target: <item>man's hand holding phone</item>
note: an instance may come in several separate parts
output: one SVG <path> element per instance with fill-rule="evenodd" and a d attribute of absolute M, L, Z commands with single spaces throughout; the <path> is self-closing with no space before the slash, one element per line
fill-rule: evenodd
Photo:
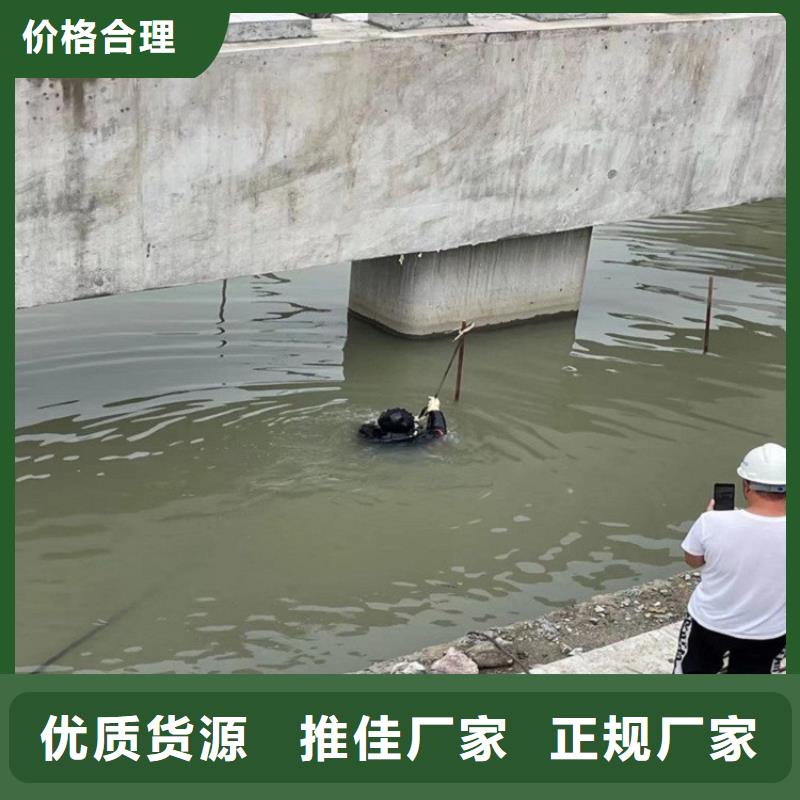
<path fill-rule="evenodd" d="M 707 511 L 713 510 L 717 510 L 721 511 L 734 509 L 735 493 L 735 485 L 731 483 L 714 483 L 714 489 L 713 498 L 710 502 Z"/>

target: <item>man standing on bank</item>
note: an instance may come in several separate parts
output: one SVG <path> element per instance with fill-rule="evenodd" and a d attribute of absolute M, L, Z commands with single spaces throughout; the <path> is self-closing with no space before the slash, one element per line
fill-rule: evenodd
<path fill-rule="evenodd" d="M 727 673 L 764 673 L 777 672 L 785 652 L 786 634 L 786 450 L 777 444 L 767 443 L 748 452 L 736 472 L 742 478 L 746 508 L 715 512 L 713 499 L 681 543 L 686 563 L 693 568 L 702 568 L 702 578 L 688 602 L 688 613 L 681 629 L 673 673 L 718 673 L 728 652 Z"/>

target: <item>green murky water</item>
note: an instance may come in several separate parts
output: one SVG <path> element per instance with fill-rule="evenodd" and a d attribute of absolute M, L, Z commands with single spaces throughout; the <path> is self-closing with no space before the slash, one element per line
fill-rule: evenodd
<path fill-rule="evenodd" d="M 680 568 L 679 541 L 717 480 L 732 480 L 741 453 L 762 440 L 785 440 L 785 207 L 782 200 L 595 229 L 580 316 L 475 333 L 468 341 L 463 402 L 444 404 L 453 435 L 431 447 L 384 449 L 366 446 L 354 436 L 358 423 L 388 405 L 404 404 L 416 411 L 437 383 L 451 350 L 447 340 L 404 341 L 347 317 L 348 267 L 338 266 L 26 310 L 17 314 L 16 420 L 17 664 L 23 670 L 130 672 L 342 672 L 480 628 L 536 616 L 567 601 L 673 573 Z M 699 355 L 708 275 L 715 277 L 715 312 L 710 356 Z"/>

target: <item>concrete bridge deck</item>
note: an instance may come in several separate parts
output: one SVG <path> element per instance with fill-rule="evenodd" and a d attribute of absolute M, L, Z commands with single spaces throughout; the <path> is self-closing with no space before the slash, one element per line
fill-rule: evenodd
<path fill-rule="evenodd" d="M 196 79 L 49 81 L 21 79 L 16 81 L 16 305 L 23 306 L 351 260 L 369 265 L 382 257 L 429 253 L 509 239 L 585 229 L 599 223 L 734 204 L 785 194 L 785 22 L 778 14 L 614 14 L 605 19 L 550 22 L 487 14 L 470 16 L 470 27 L 392 31 L 358 22 L 315 20 L 312 37 L 226 44 L 210 68 Z M 568 263 L 569 281 L 552 276 L 543 281 L 562 306 L 578 308 L 583 265 Z M 448 303 L 455 320 L 471 314 L 470 297 Z M 506 294 L 539 292 L 526 279 L 502 289 Z M 493 281 L 472 280 L 477 294 L 493 297 Z M 505 264 L 490 257 L 473 266 L 479 273 Z M 405 297 L 412 307 L 420 291 L 412 284 Z M 580 260 L 581 244 L 566 246 Z M 538 298 L 524 299 L 533 315 Z"/>

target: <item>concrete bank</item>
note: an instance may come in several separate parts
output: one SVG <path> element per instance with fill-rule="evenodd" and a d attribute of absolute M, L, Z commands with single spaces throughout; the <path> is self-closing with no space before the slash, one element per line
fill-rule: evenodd
<path fill-rule="evenodd" d="M 226 43 L 208 71 L 195 79 L 99 80 L 19 79 L 15 83 L 16 301 L 17 307 L 265 272 L 454 249 L 512 238 L 584 230 L 601 223 L 731 205 L 785 194 L 785 22 L 779 14 L 611 14 L 608 18 L 549 21 L 477 13 L 467 27 L 391 31 L 359 21 L 313 20 L 311 37 Z M 569 261 L 573 276 L 560 294 L 578 294 L 580 265 Z"/>
<path fill-rule="evenodd" d="M 672 672 L 678 637 L 682 622 L 678 621 L 650 631 L 614 643 L 543 665 L 535 666 L 528 671 L 532 674 L 668 674 Z"/>
<path fill-rule="evenodd" d="M 689 596 L 699 580 L 699 572 L 686 572 L 664 580 L 656 580 L 625 590 L 595 596 L 585 601 L 569 604 L 540 618 L 477 632 L 444 644 L 432 646 L 404 656 L 374 663 L 362 672 L 385 674 L 412 674 L 435 673 L 445 669 L 464 674 L 520 673 L 526 671 L 549 673 L 564 672 L 669 672 L 677 643 L 677 623 L 684 617 Z"/>

